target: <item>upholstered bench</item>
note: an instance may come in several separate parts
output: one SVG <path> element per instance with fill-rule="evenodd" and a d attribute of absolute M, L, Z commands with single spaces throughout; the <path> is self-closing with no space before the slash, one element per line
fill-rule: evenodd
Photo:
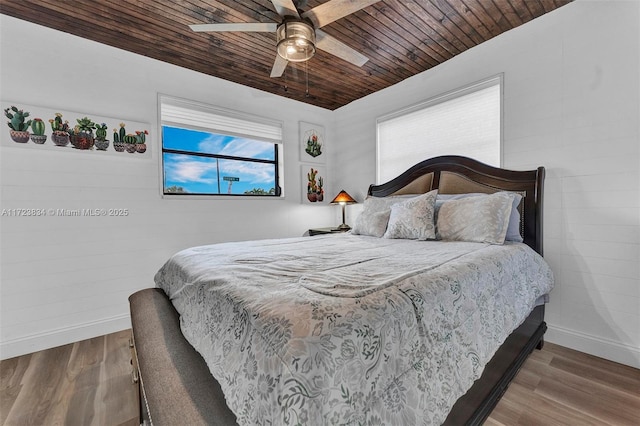
<path fill-rule="evenodd" d="M 224 403 L 225 399 L 219 384 L 212 376 L 204 360 L 185 339 L 180 329 L 179 318 L 170 301 L 160 289 L 150 288 L 136 292 L 129 297 L 133 335 L 132 365 L 137 369 L 137 375 L 140 391 L 140 409 L 141 423 L 156 425 L 237 425 L 236 418 Z"/>

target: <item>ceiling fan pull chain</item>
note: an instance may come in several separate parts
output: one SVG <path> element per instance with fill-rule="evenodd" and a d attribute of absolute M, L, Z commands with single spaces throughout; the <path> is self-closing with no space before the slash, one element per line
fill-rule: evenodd
<path fill-rule="evenodd" d="M 283 85 L 283 87 L 285 92 L 288 92 L 288 86 L 287 75 L 286 68 L 283 72 L 284 87 Z"/>
<path fill-rule="evenodd" d="M 309 97 L 309 85 L 308 66 L 308 61 L 305 61 L 305 68 L 306 84 L 306 88 L 305 97 Z"/>

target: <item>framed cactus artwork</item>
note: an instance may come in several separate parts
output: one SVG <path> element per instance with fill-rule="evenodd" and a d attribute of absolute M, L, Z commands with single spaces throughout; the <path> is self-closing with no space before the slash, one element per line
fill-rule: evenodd
<path fill-rule="evenodd" d="M 29 149 L 63 152 L 82 152 L 88 155 L 118 156 L 135 155 L 128 158 L 151 158 L 150 141 L 150 125 L 122 118 L 109 117 L 51 107 L 43 107 L 2 100 L 1 104 L 8 127 L 7 131 L 0 133 L 0 140 L 3 146 L 18 147 Z"/>
<path fill-rule="evenodd" d="M 324 127 L 322 126 L 301 121 L 299 124 L 300 130 L 299 128 L 300 159 L 302 162 L 317 163 L 325 163 L 326 153 L 326 144 Z"/>
<path fill-rule="evenodd" d="M 302 204 L 317 205 L 328 205 L 331 200 L 327 194 L 327 184 L 326 167 L 321 165 L 309 164 L 303 164 L 301 167 Z"/>

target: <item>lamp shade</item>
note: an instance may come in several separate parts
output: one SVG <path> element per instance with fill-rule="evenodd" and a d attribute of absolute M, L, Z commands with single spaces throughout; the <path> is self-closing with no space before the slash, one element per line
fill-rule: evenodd
<path fill-rule="evenodd" d="M 331 202 L 331 204 L 353 204 L 358 202 L 350 196 L 346 191 L 342 190 L 338 193 L 338 194 Z"/>
<path fill-rule="evenodd" d="M 342 224 L 336 229 L 343 232 L 349 230 L 350 228 L 345 221 L 345 208 L 346 204 L 352 204 L 357 203 L 345 190 L 341 190 L 335 198 L 331 202 L 331 204 L 340 204 L 342 208 Z"/>

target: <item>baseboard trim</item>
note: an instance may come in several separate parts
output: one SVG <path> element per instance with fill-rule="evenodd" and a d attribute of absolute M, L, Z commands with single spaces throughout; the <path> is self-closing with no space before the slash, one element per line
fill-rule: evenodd
<path fill-rule="evenodd" d="M 548 329 L 545 335 L 545 340 L 566 347 L 623 364 L 636 368 L 640 368 L 640 348 L 607 339 L 586 334 L 576 331 L 548 324 Z"/>
<path fill-rule="evenodd" d="M 130 317 L 129 313 L 120 315 L 74 326 L 60 328 L 30 335 L 6 341 L 0 342 L 0 359 L 2 360 L 43 350 L 115 332 L 127 329 L 131 327 Z"/>

